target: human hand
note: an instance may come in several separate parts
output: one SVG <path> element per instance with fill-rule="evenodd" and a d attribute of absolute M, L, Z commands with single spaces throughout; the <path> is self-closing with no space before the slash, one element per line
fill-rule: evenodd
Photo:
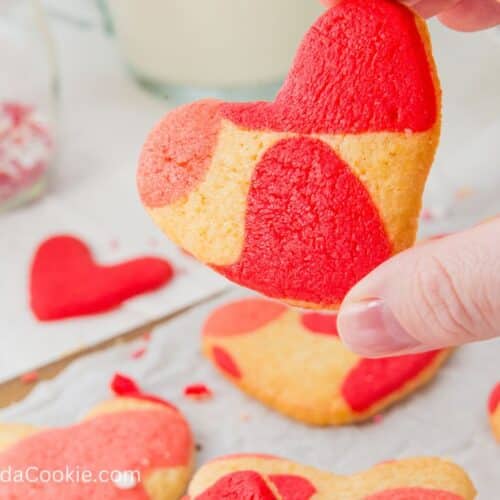
<path fill-rule="evenodd" d="M 400 0 L 422 16 L 426 18 L 432 17 L 437 15 L 439 20 L 448 27 L 460 31 L 475 31 L 495 26 L 500 24 L 500 0 Z M 332 6 L 342 0 L 320 0 L 324 5 L 328 7 Z"/>
<path fill-rule="evenodd" d="M 463 232 L 425 242 L 397 255 L 384 263 L 359 282 L 346 296 L 338 315 L 338 327 L 341 338 L 350 349 L 366 357 L 380 357 L 390 355 L 411 353 L 464 344 L 469 342 L 489 339 L 500 335 L 500 217 Z"/>

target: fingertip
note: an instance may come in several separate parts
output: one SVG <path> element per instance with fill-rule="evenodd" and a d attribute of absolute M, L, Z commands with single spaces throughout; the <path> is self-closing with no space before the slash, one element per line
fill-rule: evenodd
<path fill-rule="evenodd" d="M 348 302 L 341 307 L 337 321 L 340 337 L 349 349 L 364 357 L 383 357 L 422 348 L 420 342 L 408 333 L 398 320 L 385 301 L 381 299 L 372 299 L 355 302 Z"/>
<path fill-rule="evenodd" d="M 500 22 L 500 2 L 497 0 L 462 0 L 449 9 L 443 11 L 438 17 L 439 21 L 446 26 L 456 31 L 467 32 L 473 32 L 497 26 Z"/>

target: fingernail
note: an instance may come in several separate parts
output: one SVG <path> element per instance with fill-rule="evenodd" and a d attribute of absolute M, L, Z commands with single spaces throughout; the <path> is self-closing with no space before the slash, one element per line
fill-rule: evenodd
<path fill-rule="evenodd" d="M 420 345 L 401 325 L 384 301 L 379 299 L 374 299 L 366 301 L 351 303 L 342 306 L 337 321 L 340 336 L 345 344 L 353 351 L 363 356 L 375 357 L 394 354 L 404 350 L 416 348 Z"/>

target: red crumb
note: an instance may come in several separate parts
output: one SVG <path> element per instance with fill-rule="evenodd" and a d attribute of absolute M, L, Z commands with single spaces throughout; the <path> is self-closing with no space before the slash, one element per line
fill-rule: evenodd
<path fill-rule="evenodd" d="M 143 357 L 146 352 L 146 348 L 144 347 L 142 347 L 132 352 L 131 357 L 133 359 L 138 359 L 142 357 Z"/>
<path fill-rule="evenodd" d="M 147 331 L 142 335 L 142 339 L 147 342 L 149 342 L 151 340 L 152 332 L 150 329 L 149 331 Z"/>
<path fill-rule="evenodd" d="M 111 389 L 116 395 L 121 396 L 127 395 L 133 393 L 139 393 L 140 389 L 133 379 L 130 378 L 119 373 L 116 373 L 113 378 L 110 384 Z"/>
<path fill-rule="evenodd" d="M 134 398 L 161 404 L 174 410 L 178 411 L 176 407 L 167 401 L 158 397 L 157 396 L 142 392 L 140 388 L 134 380 L 120 373 L 116 373 L 113 377 L 110 383 L 110 390 L 117 396 Z"/>
<path fill-rule="evenodd" d="M 36 382 L 39 378 L 39 374 L 35 371 L 31 371 L 24 374 L 20 376 L 21 383 L 22 382 L 27 384 Z"/>
<path fill-rule="evenodd" d="M 374 415 L 372 420 L 374 424 L 379 424 L 383 421 L 383 417 L 384 418 L 382 414 L 376 414 L 378 415 Z"/>
<path fill-rule="evenodd" d="M 192 384 L 185 387 L 183 392 L 186 397 L 197 400 L 204 400 L 209 399 L 213 397 L 213 392 L 204 384 Z"/>

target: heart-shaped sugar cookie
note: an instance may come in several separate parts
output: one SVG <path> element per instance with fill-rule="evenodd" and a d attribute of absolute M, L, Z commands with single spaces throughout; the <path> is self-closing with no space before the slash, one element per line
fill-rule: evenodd
<path fill-rule="evenodd" d="M 288 308 L 280 303 L 258 298 L 247 298 L 218 307 L 206 320 L 203 330 L 203 351 L 228 379 L 247 393 L 280 412 L 304 422 L 317 425 L 342 424 L 364 420 L 411 393 L 431 379 L 449 354 L 446 350 L 381 359 L 364 359 L 349 351 L 338 338 L 335 314 L 305 313 Z"/>
<path fill-rule="evenodd" d="M 136 295 L 157 289 L 172 279 L 173 269 L 169 262 L 163 259 L 151 257 L 144 257 L 113 265 L 104 266 L 96 263 L 87 245 L 77 238 L 67 235 L 58 235 L 50 238 L 41 243 L 35 253 L 31 267 L 30 282 L 31 308 L 38 319 L 44 321 L 60 319 L 103 312 L 119 305 L 126 300 Z"/>
<path fill-rule="evenodd" d="M 461 468 L 449 462 L 436 458 L 419 458 L 385 462 L 376 466 L 369 470 L 350 476 L 340 476 L 276 457 L 257 455 L 240 455 L 225 457 L 211 462 L 201 468 L 195 475 L 189 487 L 189 495 L 184 500 L 296 500 L 471 500 L 475 498 L 475 489 L 467 475 Z"/>
<path fill-rule="evenodd" d="M 197 102 L 170 112 L 150 134 L 143 149 L 138 172 L 138 185 L 143 203 L 156 223 L 171 239 L 195 257 L 233 281 L 271 297 L 313 308 L 336 308 L 350 288 L 378 264 L 414 243 L 423 187 L 437 146 L 440 124 L 440 92 L 425 23 L 400 3 L 389 0 L 344 0 L 324 14 L 306 34 L 287 79 L 274 102 L 234 104 L 210 100 Z"/>
<path fill-rule="evenodd" d="M 129 396 L 117 398 L 98 405 L 82 422 L 67 428 L 45 430 L 18 424 L 0 424 L 0 471 L 11 470 L 12 478 L 0 481 L 0 499 L 25 500 L 105 500 L 177 500 L 185 491 L 194 457 L 194 444 L 188 423 L 177 409 L 155 397 L 142 394 L 138 389 Z"/>

